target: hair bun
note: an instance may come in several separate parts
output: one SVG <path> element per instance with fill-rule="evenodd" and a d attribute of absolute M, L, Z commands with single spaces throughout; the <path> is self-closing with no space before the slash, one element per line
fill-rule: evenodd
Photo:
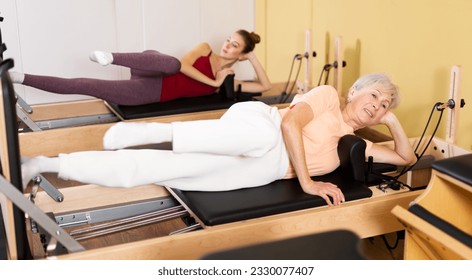
<path fill-rule="evenodd" d="M 261 39 L 259 35 L 257 33 L 253 32 L 250 33 L 250 34 L 252 41 L 253 39 L 254 44 L 256 44 L 260 43 Z"/>
<path fill-rule="evenodd" d="M 244 48 L 242 52 L 245 53 L 246 53 L 250 52 L 254 50 L 256 44 L 258 44 L 261 40 L 260 36 L 254 32 L 248 32 L 247 30 L 241 29 L 235 32 L 244 38 L 243 39 L 245 44 Z"/>

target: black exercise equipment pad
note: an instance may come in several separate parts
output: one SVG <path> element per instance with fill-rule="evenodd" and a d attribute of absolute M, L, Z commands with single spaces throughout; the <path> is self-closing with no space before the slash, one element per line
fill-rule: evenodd
<path fill-rule="evenodd" d="M 326 202 L 320 197 L 307 194 L 303 191 L 297 178 L 276 181 L 264 186 L 242 189 L 231 191 L 209 192 L 172 190 L 178 197 L 205 225 L 210 226 L 239 221 L 271 215 L 326 205 Z M 371 197 L 373 192 L 363 183 L 353 179 L 339 168 L 333 172 L 323 176 L 312 177 L 314 180 L 321 181 L 331 182 L 337 185 L 342 191 L 347 201 Z"/>
<path fill-rule="evenodd" d="M 223 109 L 227 109 L 237 102 L 254 100 L 255 95 L 260 97 L 261 93 L 247 93 L 241 91 L 241 86 L 235 93 L 234 86 L 234 74 L 233 74 L 226 77 L 218 92 L 209 95 L 185 98 L 181 98 L 174 100 L 141 105 L 135 105 L 131 106 L 125 105 L 120 105 L 107 101 L 105 102 L 112 112 L 113 111 L 121 120 L 128 120 L 162 116 L 187 113 L 199 112 Z"/>
<path fill-rule="evenodd" d="M 366 259 L 359 249 L 360 239 L 355 233 L 345 230 L 336 230 L 310 235 L 282 240 L 253 245 L 219 252 L 211 253 L 202 257 L 203 260 L 364 260 Z"/>
<path fill-rule="evenodd" d="M 466 232 L 465 232 L 452 224 L 440 218 L 425 208 L 418 204 L 414 204 L 408 208 L 409 211 L 445 233 L 471 248 L 472 248 L 472 236 Z"/>
<path fill-rule="evenodd" d="M 206 111 L 222 109 L 227 109 L 237 101 L 224 98 L 221 94 L 215 93 L 211 95 L 189 98 L 183 98 L 166 102 L 162 102 L 133 106 L 128 106 L 115 104 L 107 101 L 107 104 L 114 113 L 124 120 L 128 120 L 162 116 L 177 114 Z"/>
<path fill-rule="evenodd" d="M 432 164 L 432 168 L 440 172 L 448 175 L 461 181 L 470 186 L 472 186 L 472 154 L 464 154 L 466 155 L 457 156 L 441 160 L 436 161 Z"/>

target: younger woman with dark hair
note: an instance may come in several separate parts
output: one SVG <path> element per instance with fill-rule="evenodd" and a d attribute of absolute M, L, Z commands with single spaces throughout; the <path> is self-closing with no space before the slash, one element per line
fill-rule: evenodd
<path fill-rule="evenodd" d="M 222 84 L 226 76 L 233 73 L 232 67 L 236 62 L 247 60 L 251 63 L 257 76 L 257 81 L 235 81 L 235 90 L 241 85 L 241 90 L 245 92 L 261 92 L 270 89 L 271 84 L 262 66 L 253 51 L 260 38 L 256 33 L 243 30 L 238 30 L 227 39 L 218 54 L 213 51 L 208 43 L 199 44 L 180 59 L 152 50 L 148 50 L 138 53 L 113 53 L 101 51 L 95 51 L 90 54 L 90 59 L 104 66 L 112 64 L 129 67 L 131 72 L 130 80 L 104 80 L 85 78 L 65 78 L 42 76 L 12 72 L 10 74 L 14 83 L 21 84 L 54 93 L 63 94 L 79 94 L 91 96 L 115 103 L 119 105 L 139 105 L 158 102 L 163 102 L 185 97 L 195 97 L 213 94 Z"/>

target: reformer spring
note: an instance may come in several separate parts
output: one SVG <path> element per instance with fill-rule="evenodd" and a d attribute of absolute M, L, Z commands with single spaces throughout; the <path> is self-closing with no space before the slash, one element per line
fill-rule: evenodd
<path fill-rule="evenodd" d="M 182 217 L 188 214 L 188 211 L 183 208 L 184 207 L 180 205 L 166 209 L 117 220 L 81 229 L 73 230 L 68 233 L 77 241 L 88 239 L 122 231 L 138 227 L 168 220 L 173 218 Z"/>

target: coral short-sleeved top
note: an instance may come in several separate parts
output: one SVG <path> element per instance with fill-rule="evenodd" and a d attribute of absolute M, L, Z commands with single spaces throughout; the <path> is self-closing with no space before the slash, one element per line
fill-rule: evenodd
<path fill-rule="evenodd" d="M 305 152 L 307 165 L 310 176 L 314 176 L 326 174 L 335 170 L 340 165 L 337 149 L 338 142 L 341 137 L 347 134 L 354 134 L 353 128 L 344 122 L 341 111 L 339 99 L 337 91 L 332 86 L 319 86 L 304 94 L 296 96 L 289 107 L 279 110 L 282 117 L 294 106 L 300 102 L 305 102 L 310 106 L 313 112 L 313 119 L 304 127 L 302 132 Z M 284 178 L 292 178 L 297 176 L 291 164 L 290 165 Z M 367 145 L 367 149 L 370 149 L 372 142 L 366 141 Z"/>

